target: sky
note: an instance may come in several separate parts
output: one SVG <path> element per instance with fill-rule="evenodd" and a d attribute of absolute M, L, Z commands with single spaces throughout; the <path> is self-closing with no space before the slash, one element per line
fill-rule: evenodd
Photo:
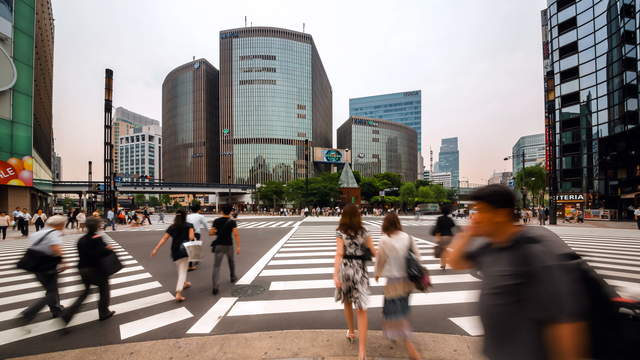
<path fill-rule="evenodd" d="M 94 179 L 103 175 L 103 126 L 104 68 L 114 69 L 114 104 L 161 121 L 161 86 L 166 75 L 177 66 L 197 58 L 205 58 L 219 69 L 219 31 L 244 26 L 245 15 L 249 25 L 280 27 L 300 31 L 305 23 L 305 32 L 312 34 L 332 86 L 334 141 L 336 128 L 348 119 L 348 98 L 422 89 L 422 137 L 425 165 L 429 167 L 429 148 L 433 149 L 435 163 L 441 138 L 458 136 L 460 152 L 460 179 L 484 184 L 494 171 L 511 171 L 511 161 L 504 161 L 519 137 L 544 132 L 542 52 L 540 12 L 545 6 L 546 0 L 501 0 L 333 1 L 289 1 L 123 0 L 52 0 L 55 28 L 53 103 L 55 149 L 63 158 L 63 180 L 84 180 L 87 176 L 87 161 L 94 161 Z"/>

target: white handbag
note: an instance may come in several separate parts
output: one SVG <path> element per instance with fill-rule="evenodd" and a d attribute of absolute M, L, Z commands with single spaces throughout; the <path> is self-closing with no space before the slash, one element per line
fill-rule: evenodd
<path fill-rule="evenodd" d="M 202 241 L 197 240 L 195 241 L 191 241 L 185 242 L 182 244 L 185 248 L 186 252 L 187 252 L 189 261 L 199 261 L 201 260 L 202 252 Z"/>

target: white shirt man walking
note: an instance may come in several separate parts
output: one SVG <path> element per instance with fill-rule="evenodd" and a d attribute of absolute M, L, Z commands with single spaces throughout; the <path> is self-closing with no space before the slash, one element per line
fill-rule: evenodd
<path fill-rule="evenodd" d="M 201 205 L 191 205 L 191 213 L 187 215 L 186 220 L 189 223 L 193 225 L 196 239 L 199 240 L 201 239 L 201 232 L 202 228 L 208 231 L 208 226 L 205 217 L 201 213 Z M 189 262 L 189 271 L 194 271 L 197 267 L 197 262 Z"/>

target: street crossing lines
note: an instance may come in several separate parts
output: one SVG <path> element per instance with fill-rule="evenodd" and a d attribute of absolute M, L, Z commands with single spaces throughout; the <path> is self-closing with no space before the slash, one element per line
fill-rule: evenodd
<path fill-rule="evenodd" d="M 180 308 L 153 315 L 145 318 L 119 325 L 122 340 L 162 327 L 193 317 L 193 314 L 184 307 L 180 307 Z"/>

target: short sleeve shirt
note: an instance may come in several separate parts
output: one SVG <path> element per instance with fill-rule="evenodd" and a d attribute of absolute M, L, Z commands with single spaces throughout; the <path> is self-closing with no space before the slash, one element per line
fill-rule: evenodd
<path fill-rule="evenodd" d="M 185 254 L 181 249 L 182 243 L 190 241 L 189 236 L 189 229 L 193 228 L 193 225 L 189 223 L 185 223 L 185 226 L 181 227 L 177 227 L 172 225 L 165 231 L 172 237 L 171 252 L 171 256 L 174 261 L 187 256 Z"/>
<path fill-rule="evenodd" d="M 30 235 L 29 240 L 32 244 L 31 249 L 36 250 L 49 255 L 55 255 L 51 249 L 51 245 L 62 245 L 62 239 L 61 234 L 59 231 L 49 228 L 44 229 Z M 47 237 L 36 246 L 33 245 L 40 240 L 43 236 Z"/>
<path fill-rule="evenodd" d="M 562 246 L 554 243 L 563 241 L 547 229 L 531 231 L 525 228 L 514 237 L 511 244 L 501 247 L 492 246 L 487 240 L 479 240 L 471 246 L 466 255 L 469 260 L 473 262 L 483 277 L 479 302 L 480 315 L 485 331 L 485 354 L 492 359 L 519 359 L 530 360 L 547 359 L 543 338 L 543 330 L 547 324 L 584 319 L 583 299 L 586 293 L 580 282 L 571 280 L 557 256 Z"/>
<path fill-rule="evenodd" d="M 217 229 L 217 239 L 213 242 L 217 245 L 227 246 L 233 245 L 232 238 L 232 233 L 233 229 L 237 227 L 236 221 L 230 218 L 224 217 L 220 217 L 215 219 L 212 226 Z"/>

